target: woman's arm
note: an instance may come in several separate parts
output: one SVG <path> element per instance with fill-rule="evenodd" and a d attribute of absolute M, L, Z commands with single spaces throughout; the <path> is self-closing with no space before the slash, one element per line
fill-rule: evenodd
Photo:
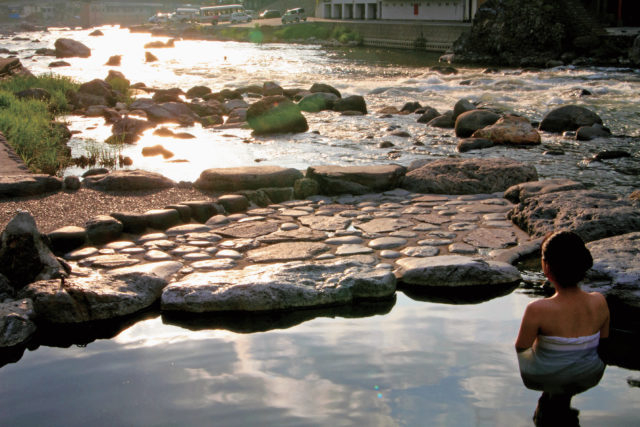
<path fill-rule="evenodd" d="M 515 343 L 516 351 L 521 352 L 526 350 L 532 347 L 538 334 L 539 328 L 538 310 L 534 303 L 530 303 L 525 310 L 521 324 L 518 336 Z"/>

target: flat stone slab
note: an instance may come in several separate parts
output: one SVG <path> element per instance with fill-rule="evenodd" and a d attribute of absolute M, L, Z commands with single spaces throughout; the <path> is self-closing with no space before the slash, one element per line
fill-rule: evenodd
<path fill-rule="evenodd" d="M 85 177 L 82 184 L 88 188 L 103 191 L 122 191 L 145 190 L 155 190 L 173 187 L 176 183 L 162 175 L 154 172 L 139 170 L 117 170 L 107 174 Z"/>
<path fill-rule="evenodd" d="M 250 167 L 214 168 L 203 171 L 198 179 L 193 185 L 197 188 L 210 191 L 227 191 L 250 190 L 273 187 L 293 187 L 297 179 L 303 178 L 303 174 L 299 170 L 291 168 L 285 168 L 274 166 L 258 166 Z"/>
<path fill-rule="evenodd" d="M 504 193 L 504 198 L 514 203 L 518 203 L 532 197 L 544 194 L 573 190 L 586 189 L 586 184 L 566 179 L 549 179 L 547 180 L 535 181 L 518 184 L 508 188 Z"/>
<path fill-rule="evenodd" d="M 401 253 L 409 257 L 430 257 L 438 255 L 440 251 L 440 249 L 436 247 L 430 246 L 410 246 L 412 247 L 407 247 L 402 250 Z"/>
<path fill-rule="evenodd" d="M 32 174 L 24 173 L 17 175 L 0 175 L 0 198 L 18 197 L 36 195 L 49 192 L 59 191 L 62 187 L 62 179 L 44 174 Z"/>
<path fill-rule="evenodd" d="M 307 169 L 306 177 L 313 179 L 318 182 L 322 194 L 336 195 L 339 194 L 364 194 L 389 190 L 398 187 L 406 171 L 405 167 L 398 165 L 376 165 L 374 166 L 312 166 Z"/>
<path fill-rule="evenodd" d="M 587 244 L 594 260 L 594 265 L 588 273 L 589 278 L 599 282 L 595 284 L 583 284 L 583 289 L 597 290 L 607 296 L 614 296 L 621 301 L 633 307 L 640 308 L 640 232 L 634 232 L 591 242 Z M 608 282 L 603 285 L 602 280 Z"/>
<path fill-rule="evenodd" d="M 391 297 L 396 290 L 396 280 L 391 272 L 348 260 L 340 260 L 336 262 L 297 262 L 267 265 L 251 265 L 241 270 L 207 273 L 194 273 L 166 287 L 161 298 L 162 310 L 192 312 L 265 311 L 291 309 L 340 304 L 346 304 L 358 299 Z"/>
<path fill-rule="evenodd" d="M 374 251 L 373 249 L 363 245 L 353 244 L 345 244 L 338 247 L 336 251 L 336 255 L 345 256 L 357 255 L 373 253 Z"/>
<path fill-rule="evenodd" d="M 159 298 L 163 288 L 167 285 L 168 279 L 182 267 L 181 263 L 173 261 L 153 263 L 114 270 L 106 274 L 93 273 L 87 276 L 79 277 L 73 276 L 66 279 L 63 286 L 59 279 L 45 280 L 32 283 L 20 291 L 20 297 L 33 300 L 35 310 L 39 318 L 52 323 L 78 323 L 115 318 L 134 313 L 147 307 Z"/>
<path fill-rule="evenodd" d="M 226 237 L 243 238 L 255 238 L 276 232 L 280 228 L 280 223 L 271 221 L 269 222 L 261 222 L 252 222 L 236 223 L 219 228 L 215 230 L 216 233 Z"/>
<path fill-rule="evenodd" d="M 338 216 L 329 216 L 307 215 L 309 216 L 298 217 L 299 221 L 304 225 L 314 230 L 329 231 L 335 232 L 336 231 L 346 229 L 351 223 L 351 219 Z"/>
<path fill-rule="evenodd" d="M 278 243 L 268 246 L 251 250 L 247 252 L 247 257 L 250 261 L 262 263 L 271 262 L 277 262 L 299 260 L 306 260 L 314 257 L 329 250 L 329 246 L 323 243 L 315 242 L 285 242 L 283 243 Z"/>
<path fill-rule="evenodd" d="M 468 235 L 463 238 L 464 242 L 478 248 L 500 249 L 516 245 L 518 241 L 514 231 L 502 228 L 478 228 L 471 231 Z"/>
<path fill-rule="evenodd" d="M 396 261 L 397 268 L 394 272 L 399 281 L 412 285 L 434 287 L 459 287 L 476 286 L 497 285 L 513 283 L 521 279 L 519 271 L 512 265 L 505 263 L 493 261 L 485 261 L 457 255 L 443 255 L 445 256 L 418 258 L 403 258 Z"/>
<path fill-rule="evenodd" d="M 412 221 L 400 218 L 377 218 L 368 222 L 356 224 L 355 226 L 366 233 L 373 234 L 384 233 L 396 231 L 404 228 L 411 227 L 415 225 Z"/>
<path fill-rule="evenodd" d="M 267 244 L 274 243 L 304 241 L 318 241 L 326 239 L 326 233 L 322 231 L 314 230 L 308 227 L 301 227 L 296 225 L 296 228 L 288 227 L 282 228 L 275 232 L 258 238 L 259 241 Z"/>

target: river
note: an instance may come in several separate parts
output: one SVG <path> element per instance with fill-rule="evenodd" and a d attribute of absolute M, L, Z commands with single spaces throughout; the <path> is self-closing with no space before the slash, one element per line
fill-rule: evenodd
<path fill-rule="evenodd" d="M 513 344 L 525 305 L 538 296 L 521 287 L 507 295 L 457 305 L 398 292 L 397 299 L 356 310 L 348 308 L 281 313 L 241 324 L 222 317 L 195 322 L 165 318 L 153 311 L 115 330 L 89 332 L 68 340 L 46 337 L 0 368 L 0 425 L 225 425 L 528 426 L 539 394 L 522 386 Z M 458 74 L 445 76 L 429 70 L 438 56 L 424 53 L 362 48 L 328 49 L 318 45 L 271 44 L 178 40 L 174 48 L 153 50 L 160 61 L 145 65 L 143 44 L 159 38 L 106 26 L 102 37 L 89 37 L 90 30 L 63 30 L 20 34 L 30 41 L 3 39 L 2 46 L 17 51 L 24 65 L 37 74 L 50 72 L 51 57 L 33 56 L 35 48 L 51 47 L 58 37 L 71 37 L 91 47 L 92 57 L 67 59 L 71 66 L 52 70 L 82 81 L 106 77 L 108 68 L 103 65 L 111 55 L 123 54 L 121 70 L 130 80 L 161 88 L 205 85 L 215 90 L 274 80 L 285 87 L 308 87 L 315 82 L 329 83 L 346 95 L 364 95 L 371 113 L 364 117 L 344 117 L 331 112 L 306 114 L 311 132 L 294 135 L 255 137 L 246 129 L 181 128 L 197 137 L 190 141 L 159 139 L 149 132 L 121 153 L 133 158 L 135 167 L 157 171 L 176 180 L 195 180 L 204 168 L 261 164 L 297 167 L 322 164 L 409 164 L 414 160 L 447 156 L 484 157 L 507 156 L 535 164 L 541 177 L 569 177 L 624 196 L 637 186 L 640 167 L 640 71 L 563 67 L 542 71 L 504 70 L 486 75 L 481 68 L 459 68 Z M 446 112 L 462 97 L 540 120 L 546 111 L 561 104 L 576 103 L 595 110 L 618 137 L 584 143 L 560 136 L 543 135 L 543 146 L 526 149 L 493 148 L 459 155 L 453 131 L 429 128 L 416 122 L 416 115 L 380 118 L 376 110 L 414 100 Z M 608 366 L 600 385 L 574 398 L 582 426 L 639 424 L 640 388 L 630 387 L 640 374 L 625 367 Z M 100 146 L 110 133 L 102 119 L 67 116 L 70 127 L 78 132 L 70 142 L 75 156 L 85 152 L 88 145 Z M 185 164 L 141 156 L 141 148 L 160 142 Z M 632 157 L 595 163 L 584 160 L 605 149 L 625 149 Z M 408 132 L 411 138 L 391 137 L 386 129 L 397 125 Z M 542 154 L 547 148 L 562 148 L 564 156 L 548 156 Z M 588 89 L 593 96 L 575 97 L 578 89 Z M 381 141 L 392 141 L 393 149 L 378 148 Z M 70 168 L 64 174 L 76 174 L 82 170 Z"/>

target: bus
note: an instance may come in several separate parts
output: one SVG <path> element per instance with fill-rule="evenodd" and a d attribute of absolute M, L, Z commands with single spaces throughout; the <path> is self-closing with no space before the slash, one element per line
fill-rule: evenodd
<path fill-rule="evenodd" d="M 200 12 L 198 8 L 193 8 L 184 7 L 180 8 L 177 8 L 170 18 L 174 22 L 179 22 L 183 23 L 190 22 L 198 21 Z"/>
<path fill-rule="evenodd" d="M 200 8 L 200 12 L 199 21 L 202 23 L 210 23 L 215 25 L 219 21 L 229 21 L 232 13 L 245 11 L 244 6 L 240 4 L 230 4 L 228 5 L 213 6 L 203 7 Z"/>

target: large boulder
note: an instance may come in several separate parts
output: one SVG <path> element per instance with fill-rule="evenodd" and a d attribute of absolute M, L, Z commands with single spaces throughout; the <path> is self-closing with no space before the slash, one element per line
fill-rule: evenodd
<path fill-rule="evenodd" d="M 345 98 L 340 98 L 334 102 L 333 110 L 338 112 L 353 111 L 359 112 L 363 114 L 367 114 L 367 108 L 366 103 L 363 97 L 358 95 L 353 95 Z"/>
<path fill-rule="evenodd" d="M 340 98 L 335 95 L 336 94 L 330 93 L 319 92 L 307 95 L 302 98 L 298 104 L 302 111 L 311 112 L 317 112 L 325 110 L 332 110 L 336 100 Z"/>
<path fill-rule="evenodd" d="M 293 133 L 306 132 L 308 128 L 307 120 L 302 114 L 299 106 L 294 103 L 284 96 L 268 96 L 251 105 L 247 110 L 246 115 L 247 122 L 257 135 L 279 133 Z"/>
<path fill-rule="evenodd" d="M 143 170 L 117 170 L 110 173 L 90 176 L 85 177 L 83 183 L 85 187 L 103 191 L 124 191 L 147 190 L 158 190 L 172 187 L 176 184 L 171 180 L 157 173 Z"/>
<path fill-rule="evenodd" d="M 467 159 L 456 159 L 452 158 L 437 160 L 426 164 L 407 173 L 402 183 L 402 188 L 415 192 L 424 193 L 449 194 L 467 194 L 492 193 L 505 190 L 511 186 L 520 183 L 538 179 L 536 168 L 507 158 Z"/>
<path fill-rule="evenodd" d="M 21 298 L 29 298 L 33 300 L 35 312 L 40 319 L 52 323 L 78 323 L 117 318 L 137 312 L 150 306 L 159 298 L 169 279 L 182 267 L 181 263 L 174 261 L 167 261 L 126 267 L 84 277 L 70 277 L 61 285 L 60 280 L 45 280 L 36 282 L 24 288 L 20 293 Z"/>
<path fill-rule="evenodd" d="M 36 327 L 32 320 L 34 316 L 33 304 L 31 300 L 27 299 L 0 303 L 0 348 L 11 347 L 25 342 L 35 332 Z"/>
<path fill-rule="evenodd" d="M 404 283 L 415 286 L 438 287 L 461 287 L 511 284 L 520 280 L 521 276 L 517 268 L 509 264 L 495 261 L 485 261 L 457 255 L 446 255 L 434 257 L 412 257 L 402 258 L 396 261 L 398 267 L 395 271 L 398 280 Z"/>
<path fill-rule="evenodd" d="M 339 98 L 341 98 L 341 94 L 337 89 L 330 85 L 322 83 L 314 83 L 309 90 L 309 92 L 314 93 L 331 93 L 335 95 Z"/>
<path fill-rule="evenodd" d="M 546 179 L 548 180 L 535 181 L 518 184 L 508 188 L 504 193 L 504 198 L 514 203 L 522 202 L 531 197 L 540 195 L 572 190 L 585 189 L 588 187 L 583 183 L 565 179 Z"/>
<path fill-rule="evenodd" d="M 114 107 L 117 101 L 117 95 L 109 83 L 100 79 L 94 79 L 80 86 L 77 92 L 77 97 L 81 106 L 102 105 Z"/>
<path fill-rule="evenodd" d="M 518 146 L 529 145 L 539 145 L 541 142 L 541 137 L 537 130 L 533 128 L 529 121 L 523 117 L 512 115 L 506 115 L 492 125 L 483 128 L 476 131 L 472 134 L 473 138 L 485 138 L 497 145 L 514 145 Z"/>
<path fill-rule="evenodd" d="M 162 310 L 169 311 L 202 312 L 254 311 L 282 310 L 342 304 L 348 304 L 361 299 L 391 297 L 395 292 L 395 278 L 389 270 L 375 269 L 367 265 L 347 260 L 341 260 L 330 263 L 296 262 L 265 265 L 252 265 L 240 270 L 191 274 L 165 288 L 161 297 Z"/>
<path fill-rule="evenodd" d="M 469 137 L 476 131 L 497 122 L 500 117 L 501 116 L 490 110 L 475 109 L 473 110 L 467 111 L 459 115 L 455 120 L 455 131 L 457 137 L 464 138 Z"/>
<path fill-rule="evenodd" d="M 42 174 L 25 174 L 23 175 L 10 175 L 0 176 L 0 199 L 5 198 L 29 196 L 58 191 L 62 189 L 63 182 L 60 178 Z"/>
<path fill-rule="evenodd" d="M 224 191 L 253 190 L 270 187 L 293 187 L 296 180 L 303 177 L 302 173 L 297 169 L 272 166 L 259 166 L 255 167 L 215 168 L 204 170 L 194 184 L 194 187 L 204 190 L 213 191 Z"/>
<path fill-rule="evenodd" d="M 640 232 L 633 232 L 599 240 L 588 243 L 587 247 L 591 252 L 594 262 L 592 269 L 588 273 L 588 278 L 595 281 L 590 283 L 582 289 L 596 290 L 601 292 L 608 297 L 613 297 L 617 300 L 636 308 L 640 308 Z"/>
<path fill-rule="evenodd" d="M 405 167 L 398 165 L 377 165 L 375 166 L 312 166 L 307 169 L 306 177 L 317 181 L 320 193 L 329 195 L 344 194 L 363 194 L 386 191 L 393 189 L 399 186 L 406 171 Z"/>
<path fill-rule="evenodd" d="M 56 57 L 60 58 L 73 57 L 81 57 L 86 58 L 91 56 L 91 50 L 85 45 L 80 42 L 71 39 L 65 38 L 61 38 L 56 40 L 54 45 L 55 47 Z"/>
<path fill-rule="evenodd" d="M 627 200 L 619 199 L 614 195 L 592 190 L 573 190 L 563 192 L 560 198 L 556 193 L 543 194 L 528 198 L 513 208 L 509 214 L 509 218 L 517 225 L 532 236 L 541 237 L 551 232 L 562 229 L 569 229 L 580 235 L 584 241 L 588 242 L 640 230 L 640 211 Z"/>
<path fill-rule="evenodd" d="M 23 211 L 19 211 L 8 224 L 0 236 L 0 274 L 4 275 L 13 289 L 18 290 L 32 282 L 44 279 L 59 278 L 67 275 L 63 267 L 42 239 L 35 222 L 30 213 Z"/>
<path fill-rule="evenodd" d="M 17 75 L 31 76 L 32 75 L 22 64 L 18 58 L 0 58 L 0 79 Z"/>
<path fill-rule="evenodd" d="M 560 133 L 567 131 L 574 131 L 583 126 L 591 126 L 594 124 L 603 124 L 602 119 L 595 113 L 585 107 L 574 105 L 566 105 L 554 109 L 547 113 L 543 118 L 538 129 L 549 132 Z"/>
<path fill-rule="evenodd" d="M 631 48 L 629 52 L 629 58 L 634 64 L 639 65 L 640 65 L 640 35 L 638 35 L 635 39 Z"/>

